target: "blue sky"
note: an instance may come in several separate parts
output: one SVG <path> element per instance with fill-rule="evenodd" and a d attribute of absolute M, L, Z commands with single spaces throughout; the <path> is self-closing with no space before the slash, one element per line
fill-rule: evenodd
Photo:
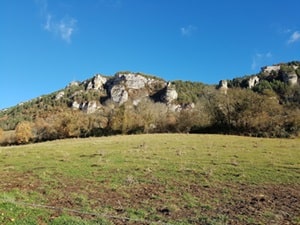
<path fill-rule="evenodd" d="M 158 76 L 168 80 L 185 80 L 198 81 L 209 84 L 216 84 L 219 80 L 257 73 L 262 66 L 295 60 L 300 60 L 300 0 L 244 0 L 106 0 L 0 0 L 0 73 L 1 77 L 0 102 L 0 109 L 15 105 L 19 103 L 63 88 L 71 81 L 88 79 L 97 73 L 112 75 L 119 71 L 141 72 Z"/>

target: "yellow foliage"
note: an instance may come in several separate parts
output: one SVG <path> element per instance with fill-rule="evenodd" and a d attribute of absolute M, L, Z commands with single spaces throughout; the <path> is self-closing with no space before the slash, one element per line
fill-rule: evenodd
<path fill-rule="evenodd" d="M 28 143 L 33 136 L 32 132 L 32 128 L 31 123 L 26 121 L 23 121 L 17 124 L 15 131 L 16 141 L 19 144 L 23 144 Z"/>
<path fill-rule="evenodd" d="M 0 128 L 0 139 L 2 139 L 3 135 L 3 130 L 4 129 Z"/>

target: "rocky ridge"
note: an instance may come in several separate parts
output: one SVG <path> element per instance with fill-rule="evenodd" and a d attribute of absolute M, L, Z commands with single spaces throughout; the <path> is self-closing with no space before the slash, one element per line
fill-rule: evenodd
<path fill-rule="evenodd" d="M 173 82 L 168 82 L 160 78 L 155 77 L 139 73 L 125 72 L 117 72 L 114 76 L 110 77 L 99 74 L 94 75 L 91 79 L 86 80 L 82 82 L 75 81 L 71 82 L 64 90 L 56 91 L 55 100 L 60 101 L 64 100 L 69 102 L 69 106 L 75 110 L 80 110 L 86 113 L 93 113 L 101 109 L 107 105 L 107 103 L 112 103 L 116 106 L 120 106 L 126 103 L 136 106 L 144 99 L 150 99 L 156 102 L 160 102 L 167 105 L 170 111 L 179 111 L 185 108 L 186 104 L 178 104 L 177 100 L 179 95 Z M 296 61 L 288 63 L 262 67 L 260 72 L 257 74 L 242 77 L 231 80 L 221 80 L 216 87 L 218 89 L 223 93 L 227 94 L 228 89 L 237 87 L 253 89 L 260 85 L 263 80 L 270 82 L 276 80 L 280 81 L 290 86 L 300 85 L 300 62 Z M 189 102 L 189 104 L 193 104 L 193 102 Z"/>
<path fill-rule="evenodd" d="M 221 90 L 222 92 L 227 93 L 227 90 L 234 87 L 247 88 L 251 89 L 260 84 L 260 82 L 266 80 L 270 82 L 277 80 L 285 83 L 290 86 L 300 85 L 300 61 L 292 61 L 294 62 L 277 64 L 275 65 L 262 67 L 260 73 L 240 78 L 236 78 L 232 80 L 220 80 L 219 84 L 217 85 L 217 89 Z"/>
<path fill-rule="evenodd" d="M 98 73 L 90 79 L 80 82 L 72 82 L 63 90 L 58 91 L 55 96 L 55 101 L 66 100 L 70 101 L 69 105 L 74 109 L 81 110 L 87 113 L 92 113 L 100 109 L 108 103 L 106 102 L 111 102 L 118 106 L 120 106 L 128 102 L 132 103 L 134 105 L 138 105 L 141 100 L 148 98 L 154 101 L 164 103 L 170 107 L 170 109 L 179 109 L 179 106 L 173 107 L 178 96 L 178 94 L 174 85 L 161 79 L 137 73 L 124 72 L 120 72 L 111 77 L 107 77 Z"/>

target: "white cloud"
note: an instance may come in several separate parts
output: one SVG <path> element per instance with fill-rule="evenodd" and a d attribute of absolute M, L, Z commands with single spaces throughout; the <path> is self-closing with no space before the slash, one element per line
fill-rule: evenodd
<path fill-rule="evenodd" d="M 75 28 L 76 28 L 76 23 L 77 21 L 75 19 L 66 17 L 67 18 L 62 19 L 58 25 L 58 31 L 62 39 L 68 42 L 68 44 L 71 40 L 71 37 L 73 33 Z"/>
<path fill-rule="evenodd" d="M 300 41 L 300 32 L 298 31 L 293 32 L 292 34 L 287 42 L 289 44 L 291 44 L 295 42 Z"/>
<path fill-rule="evenodd" d="M 45 30 L 58 36 L 63 40 L 69 43 L 71 42 L 71 38 L 73 34 L 77 27 L 76 25 L 77 21 L 77 20 L 73 18 L 66 15 L 61 19 L 57 19 L 48 11 L 48 7 L 47 0 L 36 0 L 37 4 L 39 5 L 42 16 L 45 20 L 46 21 L 43 27 L 44 29 Z"/>
<path fill-rule="evenodd" d="M 252 70 L 256 70 L 256 69 L 269 61 L 273 56 L 271 52 L 266 52 L 268 53 L 257 53 L 252 57 L 252 61 L 251 68 Z"/>
<path fill-rule="evenodd" d="M 71 38 L 73 33 L 76 28 L 76 23 L 77 21 L 73 18 L 66 16 L 62 19 L 60 21 L 54 20 L 52 15 L 48 13 L 44 27 L 45 30 L 59 36 L 60 38 L 68 43 L 72 42 L 71 41 Z"/>
<path fill-rule="evenodd" d="M 183 36 L 191 36 L 197 29 L 197 27 L 192 25 L 187 25 L 189 26 L 183 27 L 180 28 L 181 34 Z"/>

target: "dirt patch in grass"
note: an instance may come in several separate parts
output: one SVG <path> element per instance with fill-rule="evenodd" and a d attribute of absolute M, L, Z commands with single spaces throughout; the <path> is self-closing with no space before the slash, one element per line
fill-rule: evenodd
<path fill-rule="evenodd" d="M 179 183 L 171 180 L 165 183 L 161 183 L 157 180 L 150 180 L 146 183 L 137 182 L 127 183 L 115 187 L 110 185 L 110 180 L 98 182 L 91 180 L 73 180 L 62 177 L 56 177 L 56 183 L 41 182 L 39 178 L 30 172 L 20 174 L 13 173 L 1 173 L 0 191 L 5 192 L 16 190 L 25 195 L 31 192 L 38 193 L 41 197 L 42 203 L 60 209 L 74 209 L 80 211 L 103 213 L 110 216 L 109 220 L 116 224 L 150 224 L 146 221 L 179 222 L 185 221 L 188 224 L 223 224 L 299 224 L 300 206 L 300 184 L 286 185 L 281 184 L 249 185 L 237 183 L 233 184 L 227 183 L 215 183 L 211 185 Z M 83 214 L 79 216 L 88 220 L 96 216 L 95 215 Z M 64 211 L 58 210 L 53 210 L 52 218 L 58 216 Z M 129 218 L 129 220 L 123 220 L 113 217 L 118 217 Z M 142 221 L 134 222 L 137 217 Z"/>

